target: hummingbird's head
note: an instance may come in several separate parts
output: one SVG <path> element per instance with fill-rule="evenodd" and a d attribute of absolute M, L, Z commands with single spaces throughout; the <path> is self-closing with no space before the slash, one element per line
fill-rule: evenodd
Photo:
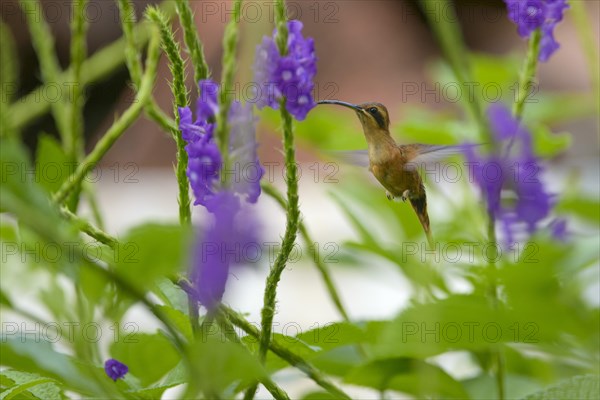
<path fill-rule="evenodd" d="M 358 105 L 360 110 L 356 110 L 358 117 L 362 124 L 364 129 L 378 129 L 388 131 L 389 129 L 389 117 L 387 109 L 383 104 L 374 102 L 366 103 Z"/>
<path fill-rule="evenodd" d="M 345 102 L 334 100 L 323 100 L 318 102 L 318 104 L 335 104 L 350 108 L 355 110 L 365 132 L 369 132 L 373 130 L 379 130 L 389 132 L 389 115 L 387 109 L 383 104 L 374 102 L 365 103 L 357 105 Z"/>

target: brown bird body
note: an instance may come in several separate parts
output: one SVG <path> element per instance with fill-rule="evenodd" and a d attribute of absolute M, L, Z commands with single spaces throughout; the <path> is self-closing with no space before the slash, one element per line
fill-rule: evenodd
<path fill-rule="evenodd" d="M 389 130 L 389 117 L 386 107 L 379 103 L 366 103 L 357 105 L 333 100 L 329 101 L 325 100 L 319 104 L 336 104 L 351 108 L 355 110 L 362 125 L 368 148 L 369 170 L 386 190 L 387 199 L 400 198 L 404 201 L 409 200 L 426 234 L 429 244 L 433 247 L 429 218 L 427 210 L 427 202 L 425 189 L 423 182 L 415 165 L 425 162 L 429 155 L 436 153 L 442 155 L 452 146 L 434 146 L 419 144 L 398 145 L 391 136 Z M 436 157 L 428 157 L 432 160 Z"/>

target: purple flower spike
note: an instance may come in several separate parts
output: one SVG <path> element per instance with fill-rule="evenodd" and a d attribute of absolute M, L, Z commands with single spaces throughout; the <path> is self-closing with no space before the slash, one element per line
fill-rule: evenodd
<path fill-rule="evenodd" d="M 249 209 L 242 208 L 240 199 L 229 191 L 222 191 L 209 200 L 209 207 L 214 216 L 214 224 L 206 228 L 198 238 L 199 240 L 194 249 L 192 269 L 189 276 L 194 290 L 187 290 L 192 296 L 209 310 L 214 309 L 221 301 L 231 268 L 244 262 L 249 250 L 258 246 L 256 237 L 257 229 Z"/>
<path fill-rule="evenodd" d="M 539 60 L 544 62 L 548 60 L 553 53 L 559 48 L 559 44 L 555 40 L 553 34 L 554 27 L 562 20 L 564 12 L 568 7 L 567 0 L 504 0 L 508 8 L 508 15 L 511 20 L 517 24 L 519 36 L 529 38 L 532 32 L 537 29 L 541 29 L 542 36 L 540 44 L 540 49 Z"/>
<path fill-rule="evenodd" d="M 316 106 L 312 93 L 314 86 L 313 80 L 316 73 L 316 58 L 314 48 L 314 42 L 312 38 L 305 39 L 301 33 L 303 25 L 300 21 L 294 20 L 288 22 L 288 55 L 282 56 L 279 52 L 275 40 L 276 32 L 270 37 L 264 37 L 262 43 L 257 47 L 254 67 L 255 75 L 255 80 L 260 86 L 257 90 L 257 105 L 260 109 L 266 106 L 277 109 L 281 98 L 285 98 L 287 110 L 298 120 L 303 120 L 309 111 Z"/>
<path fill-rule="evenodd" d="M 488 214 L 500 222 L 505 236 L 505 240 L 508 244 L 512 243 L 514 236 L 522 232 L 531 236 L 537 229 L 540 222 L 550 214 L 553 204 L 553 198 L 546 190 L 541 180 L 542 169 L 533 152 L 530 133 L 514 119 L 507 108 L 503 105 L 496 103 L 489 107 L 488 116 L 494 137 L 494 153 L 485 155 L 478 154 L 472 145 L 464 145 L 463 152 L 471 169 L 471 175 L 479 188 L 487 205 Z M 501 194 L 503 189 L 513 191 L 517 199 L 509 204 L 502 203 Z"/>
<path fill-rule="evenodd" d="M 235 193 L 245 197 L 249 203 L 256 203 L 261 192 L 260 181 L 264 174 L 264 170 L 259 161 L 257 155 L 257 147 L 255 130 L 256 120 L 252 112 L 252 106 L 247 103 L 244 107 L 238 102 L 233 102 L 231 106 L 228 119 L 230 128 L 229 138 L 230 140 L 230 157 L 233 161 L 234 165 L 229 168 L 234 170 L 232 186 Z"/>
<path fill-rule="evenodd" d="M 210 199 L 220 190 L 220 180 L 222 172 L 223 162 L 221 152 L 213 137 L 216 126 L 215 118 L 219 110 L 217 100 L 220 86 L 210 80 L 199 81 L 200 95 L 197 104 L 196 120 L 192 122 L 192 113 L 189 107 L 179 108 L 180 124 L 182 136 L 187 143 L 185 148 L 188 155 L 188 167 L 186 172 L 195 197 L 194 205 L 203 205 L 212 212 Z M 255 129 L 256 121 L 250 105 L 243 106 L 237 101 L 232 103 L 228 114 L 229 136 L 229 159 L 228 170 L 225 174 L 232 192 L 244 198 L 251 203 L 255 203 L 261 193 L 260 180 L 264 174 L 264 170 L 260 164 L 256 152 L 257 146 Z"/>
<path fill-rule="evenodd" d="M 109 377 L 114 381 L 123 377 L 128 371 L 128 367 L 124 364 L 114 359 L 108 359 L 105 363 L 104 368 L 107 375 Z"/>

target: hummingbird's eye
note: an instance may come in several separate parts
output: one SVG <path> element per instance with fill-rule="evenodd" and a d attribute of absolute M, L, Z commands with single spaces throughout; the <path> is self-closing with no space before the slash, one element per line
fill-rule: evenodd
<path fill-rule="evenodd" d="M 376 107 L 370 107 L 368 111 L 372 114 L 377 114 L 378 110 Z"/>

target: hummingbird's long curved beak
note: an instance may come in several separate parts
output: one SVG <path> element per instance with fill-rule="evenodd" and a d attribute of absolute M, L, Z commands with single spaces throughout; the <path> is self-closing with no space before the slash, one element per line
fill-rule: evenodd
<path fill-rule="evenodd" d="M 363 109 L 357 105 L 341 101 L 335 100 L 322 100 L 317 102 L 317 104 L 330 104 L 339 105 L 353 109 L 357 111 L 363 111 Z"/>

